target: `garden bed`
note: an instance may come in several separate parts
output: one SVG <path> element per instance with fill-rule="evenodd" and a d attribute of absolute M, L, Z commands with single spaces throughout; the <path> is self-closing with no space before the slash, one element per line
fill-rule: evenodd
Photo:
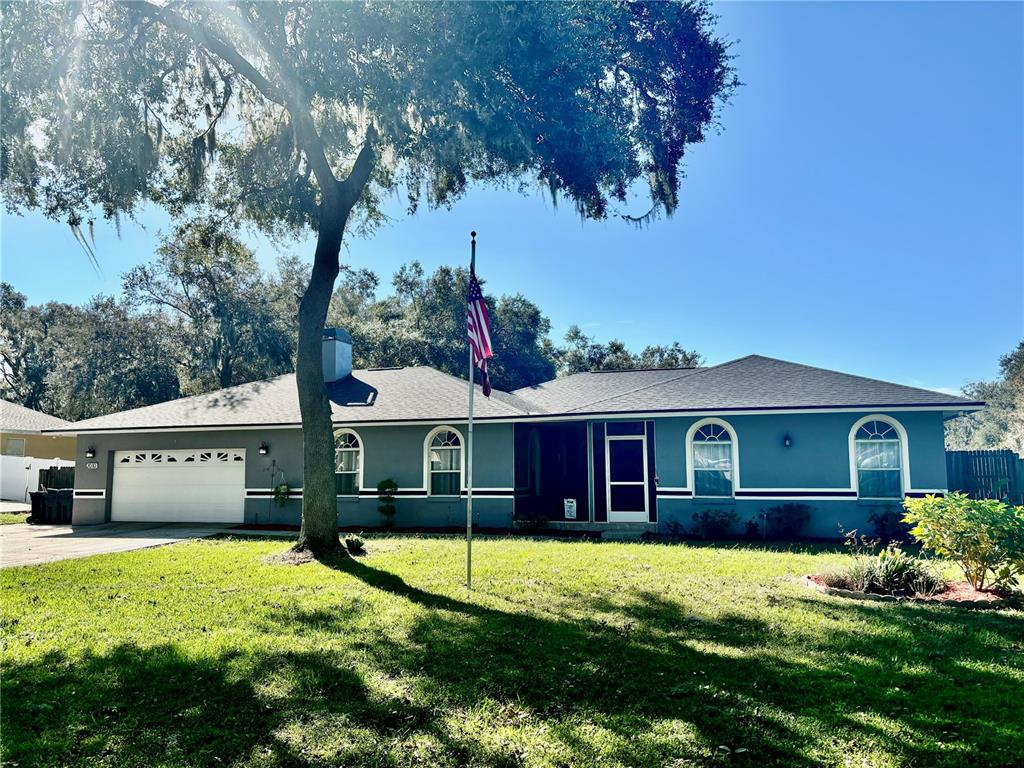
<path fill-rule="evenodd" d="M 980 591 L 975 589 L 966 581 L 949 582 L 946 591 L 927 596 L 901 596 L 889 594 L 881 594 L 837 588 L 827 586 L 819 575 L 809 575 L 797 580 L 803 585 L 827 594 L 858 600 L 881 602 L 902 602 L 937 603 L 969 608 L 997 608 L 1009 606 L 1010 601 L 991 591 L 985 590 Z"/>

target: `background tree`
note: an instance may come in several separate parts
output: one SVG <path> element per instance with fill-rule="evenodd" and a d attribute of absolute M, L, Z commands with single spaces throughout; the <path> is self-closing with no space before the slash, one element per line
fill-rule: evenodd
<path fill-rule="evenodd" d="M 129 301 L 99 296 L 81 307 L 55 302 L 34 306 L 8 284 L 0 284 L 0 397 L 66 418 L 81 419 L 223 388 L 221 329 L 226 322 L 232 325 L 231 384 L 264 379 L 292 368 L 284 350 L 294 350 L 297 303 L 309 266 L 292 256 L 279 259 L 277 273 L 264 272 L 243 253 L 221 271 L 208 248 L 179 248 L 189 240 L 188 233 L 178 233 L 181 240 L 167 239 L 174 246 L 123 276 Z M 441 267 L 428 277 L 416 261 L 395 273 L 393 294 L 378 298 L 380 280 L 372 271 L 344 269 L 331 305 L 328 321 L 353 332 L 356 368 L 429 365 L 455 376 L 467 375 L 460 350 L 466 332 L 458 320 L 465 311 L 466 270 Z M 511 390 L 549 380 L 567 360 L 579 370 L 644 367 L 672 367 L 699 362 L 700 356 L 675 343 L 632 353 L 621 340 L 602 345 L 572 326 L 567 347 L 557 347 L 549 337 L 550 323 L 533 301 L 518 295 L 488 295 L 496 347 L 491 374 L 497 388 Z M 113 360 L 127 375 L 112 382 L 96 363 Z M 223 318 L 216 304 L 222 296 L 232 296 Z M 157 367 L 151 378 L 142 371 L 148 359 Z M 242 275 L 234 275 L 235 264 L 247 265 Z M 110 322 L 126 324 L 124 328 L 108 327 Z"/>
<path fill-rule="evenodd" d="M 360 367 L 428 365 L 456 376 L 468 377 L 465 320 L 468 270 L 442 266 L 430 275 L 425 275 L 421 265 L 415 261 L 400 268 L 393 278 L 393 295 L 380 300 L 374 298 L 380 280 L 370 270 L 345 271 L 332 300 L 327 322 L 347 329 L 353 335 L 355 364 Z M 486 296 L 491 313 L 495 357 L 489 366 L 492 382 L 499 389 L 509 390 L 551 379 L 555 373 L 553 348 L 549 339 L 550 324 L 537 305 L 525 297 L 518 295 Z"/>
<path fill-rule="evenodd" d="M 946 426 L 946 445 L 949 450 L 1009 449 L 1024 457 L 1024 342 L 1020 342 L 1015 349 L 1000 358 L 1000 379 L 988 382 L 972 382 L 962 389 L 964 396 L 974 400 L 985 401 L 988 405 L 980 411 L 950 420 Z"/>
<path fill-rule="evenodd" d="M 24 405 L 29 408 L 49 413 L 54 412 L 54 403 L 47 396 L 46 378 L 53 365 L 53 352 L 49 337 L 57 305 L 34 307 L 28 305 L 25 295 L 18 292 L 8 283 L 1 283 L 0 288 L 0 398 Z"/>
<path fill-rule="evenodd" d="M 28 305 L 24 296 L 5 283 L 0 285 L 0 338 L 0 363 L 3 398 L 65 419 L 76 420 L 172 399 L 181 395 L 175 358 L 163 316 L 152 312 L 134 312 L 127 303 L 99 295 L 81 307 L 54 302 L 39 306 Z"/>
<path fill-rule="evenodd" d="M 698 352 L 684 349 L 678 341 L 666 346 L 648 346 L 638 354 L 631 353 L 622 341 L 613 339 L 606 344 L 600 343 L 585 334 L 578 325 L 571 325 L 565 336 L 566 345 L 555 352 L 559 375 L 569 375 L 582 372 L 608 370 L 625 370 L 651 368 L 686 368 L 700 366 L 704 359 Z"/>
<path fill-rule="evenodd" d="M 735 86 L 725 44 L 713 35 L 713 18 L 705 2 L 611 3 L 343 3 L 309 2 L 154 3 L 90 0 L 75 4 L 11 3 L 4 7 L 0 169 L 5 203 L 11 208 L 40 207 L 49 216 L 66 221 L 79 238 L 97 209 L 113 219 L 149 200 L 178 212 L 206 198 L 276 234 L 313 228 L 317 238 L 310 279 L 300 301 L 296 372 L 304 442 L 304 513 L 297 548 L 323 552 L 338 550 L 330 411 L 320 370 L 321 334 L 339 268 L 338 253 L 349 220 L 368 229 L 381 218 L 377 200 L 386 191 L 403 189 L 411 207 L 450 204 L 474 181 L 531 179 L 572 201 L 584 218 L 604 218 L 638 180 L 647 180 L 652 206 L 643 219 L 676 209 L 684 149 L 702 140 L 720 102 Z"/>
<path fill-rule="evenodd" d="M 180 225 L 162 241 L 156 262 L 135 267 L 124 278 L 125 297 L 134 304 L 170 313 L 170 324 L 184 370 L 183 392 L 194 394 L 263 378 L 292 370 L 294 347 L 290 327 L 294 312 L 283 312 L 252 252 L 217 219 L 200 219 Z"/>
<path fill-rule="evenodd" d="M 132 313 L 129 305 L 109 297 L 98 296 L 81 308 L 68 307 L 53 328 L 53 366 L 47 377 L 48 396 L 55 405 L 55 412 L 64 418 L 76 420 L 178 398 L 180 391 L 175 355 L 166 333 L 164 319 L 157 313 Z"/>

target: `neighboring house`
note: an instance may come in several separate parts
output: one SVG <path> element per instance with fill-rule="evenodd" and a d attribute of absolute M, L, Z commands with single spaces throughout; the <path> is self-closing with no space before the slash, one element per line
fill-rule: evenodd
<path fill-rule="evenodd" d="M 7 456 L 21 456 L 75 460 L 75 441 L 73 437 L 50 434 L 43 434 L 43 430 L 62 429 L 70 425 L 70 422 L 0 399 L 0 454 Z"/>
<path fill-rule="evenodd" d="M 0 499 L 26 501 L 28 492 L 37 490 L 39 469 L 54 466 L 68 466 L 75 460 L 75 437 L 51 434 L 43 434 L 43 430 L 63 429 L 69 426 L 70 422 L 0 399 Z"/>
<path fill-rule="evenodd" d="M 954 396 L 752 355 L 708 368 L 583 373 L 508 393 L 476 398 L 474 488 L 476 524 L 511 529 L 519 521 L 545 519 L 553 526 L 594 529 L 674 530 L 691 526 L 695 511 L 731 508 L 743 523 L 771 505 L 795 499 L 814 506 L 808 535 L 835 536 L 839 527 L 863 527 L 871 511 L 897 506 L 904 496 L 943 492 L 947 487 L 943 421 L 984 404 Z M 65 430 L 78 436 L 74 522 L 98 523 L 110 520 L 167 520 L 298 524 L 301 512 L 302 444 L 294 374 L 75 423 Z M 338 524 L 371 527 L 379 525 L 377 482 L 389 478 L 398 484 L 396 526 L 439 527 L 465 524 L 466 382 L 428 367 L 351 370 L 351 339 L 342 331 L 330 331 L 324 338 L 324 369 L 335 422 Z M 272 499 L 274 485 L 287 482 L 296 498 L 280 505 Z"/>

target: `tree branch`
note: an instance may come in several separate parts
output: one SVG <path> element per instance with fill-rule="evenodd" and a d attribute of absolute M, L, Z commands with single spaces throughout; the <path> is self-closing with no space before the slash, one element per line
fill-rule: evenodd
<path fill-rule="evenodd" d="M 312 169 L 323 195 L 330 196 L 337 194 L 337 181 L 326 155 L 322 140 L 316 130 L 308 104 L 304 104 L 300 95 L 304 91 L 288 75 L 288 71 L 274 51 L 263 46 L 265 54 L 276 64 L 282 78 L 289 81 L 284 88 L 268 79 L 234 47 L 205 28 L 169 10 L 146 0 L 141 0 L 135 5 L 152 18 L 156 18 L 168 27 L 189 37 L 208 51 L 222 59 L 234 68 L 236 72 L 246 79 L 269 100 L 287 109 L 295 125 L 297 141 Z"/>
<path fill-rule="evenodd" d="M 350 205 L 354 205 L 368 182 L 376 160 L 376 154 L 373 146 L 376 139 L 376 131 L 371 125 L 367 130 L 364 142 L 349 174 L 339 185 L 340 191 Z"/>
<path fill-rule="evenodd" d="M 298 145 L 306 157 L 324 195 L 332 195 L 337 181 L 326 154 L 321 137 L 315 127 L 303 84 L 288 61 L 280 55 L 279 51 L 261 30 L 251 23 L 250 19 L 220 3 L 205 3 L 209 8 L 230 23 L 236 26 L 262 49 L 264 54 L 277 70 L 278 75 L 284 82 L 285 106 L 292 118 Z"/>
<path fill-rule="evenodd" d="M 135 8 L 141 8 L 145 14 L 159 21 L 169 28 L 187 36 L 229 64 L 259 90 L 265 98 L 287 108 L 288 100 L 279 86 L 268 79 L 235 48 L 206 29 L 171 11 L 146 0 L 133 3 Z"/>

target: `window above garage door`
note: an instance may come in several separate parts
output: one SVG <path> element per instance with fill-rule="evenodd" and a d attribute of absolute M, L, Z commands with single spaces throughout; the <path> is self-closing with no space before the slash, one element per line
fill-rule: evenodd
<path fill-rule="evenodd" d="M 245 457 L 244 450 L 180 450 L 133 452 L 116 452 L 115 457 L 116 465 L 168 465 L 179 464 L 244 463 Z"/>

